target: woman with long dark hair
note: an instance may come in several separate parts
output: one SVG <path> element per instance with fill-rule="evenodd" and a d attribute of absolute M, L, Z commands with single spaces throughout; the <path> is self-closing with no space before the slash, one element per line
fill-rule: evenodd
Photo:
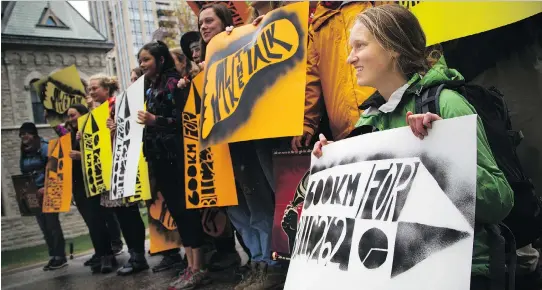
<path fill-rule="evenodd" d="M 148 43 L 141 48 L 138 54 L 139 63 L 148 81 L 145 94 L 147 106 L 147 111 L 138 111 L 138 117 L 140 122 L 145 125 L 143 141 L 144 155 L 149 164 L 149 168 L 156 181 L 156 189 L 162 193 L 172 217 L 177 225 L 186 255 L 188 266 L 170 286 L 174 289 L 192 289 L 210 283 L 207 271 L 203 269 L 203 259 L 201 249 L 203 242 L 203 232 L 200 212 L 196 209 L 186 209 L 186 197 L 184 179 L 184 166 L 182 136 L 182 122 L 180 114 L 185 104 L 188 93 L 188 89 L 178 89 L 177 84 L 181 76 L 176 70 L 174 61 L 166 44 L 160 41 Z"/>

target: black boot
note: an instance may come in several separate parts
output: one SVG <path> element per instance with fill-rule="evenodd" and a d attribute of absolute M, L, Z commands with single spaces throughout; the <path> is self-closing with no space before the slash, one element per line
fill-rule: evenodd
<path fill-rule="evenodd" d="M 145 270 L 149 269 L 149 266 L 145 257 L 144 253 L 135 253 L 131 251 L 130 252 L 130 258 L 126 264 L 121 268 L 117 271 L 117 274 L 121 276 L 131 275 L 131 274 L 139 272 Z"/>
<path fill-rule="evenodd" d="M 89 260 L 85 261 L 83 265 L 86 266 L 90 266 L 99 262 L 100 262 L 100 257 L 98 257 L 95 253 Z"/>
<path fill-rule="evenodd" d="M 100 272 L 104 274 L 112 272 L 114 267 L 117 265 L 116 258 L 112 255 L 108 255 L 110 256 L 103 256 L 101 259 L 101 265 Z"/>

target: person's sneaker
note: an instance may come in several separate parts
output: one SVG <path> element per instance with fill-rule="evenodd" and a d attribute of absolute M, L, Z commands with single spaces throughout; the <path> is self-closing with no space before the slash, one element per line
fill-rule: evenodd
<path fill-rule="evenodd" d="M 183 262 L 180 254 L 175 254 L 177 255 L 164 255 L 162 259 L 159 264 L 153 267 L 152 270 L 154 273 L 159 272 L 171 269 L 176 267 Z"/>
<path fill-rule="evenodd" d="M 184 282 L 184 280 L 188 279 L 191 276 L 192 272 L 190 268 L 188 267 L 185 268 L 185 269 L 179 272 L 174 280 L 169 284 L 168 289 L 169 290 L 173 290 L 177 289 L 177 286 Z"/>
<path fill-rule="evenodd" d="M 49 264 L 48 270 L 56 270 L 64 267 L 68 265 L 67 260 L 66 258 L 62 258 L 60 259 L 52 259 Z"/>
<path fill-rule="evenodd" d="M 117 271 L 117 275 L 124 276 L 129 275 L 149 269 L 149 266 L 146 259 L 144 255 L 144 253 L 131 253 L 131 256 L 128 262 L 121 268 Z"/>
<path fill-rule="evenodd" d="M 192 290 L 198 288 L 198 287 L 207 285 L 211 283 L 212 282 L 210 278 L 207 270 L 200 270 L 196 272 L 194 272 L 186 279 L 180 283 L 174 288 L 177 290 Z"/>
<path fill-rule="evenodd" d="M 91 266 L 93 264 L 100 262 L 100 259 L 95 253 L 91 258 L 86 261 L 85 261 L 83 265 L 86 266 Z"/>
<path fill-rule="evenodd" d="M 117 256 L 123 253 L 123 245 L 121 244 L 119 245 L 112 245 L 112 251 L 114 256 Z"/>
<path fill-rule="evenodd" d="M 250 263 L 247 271 L 242 274 L 242 278 L 240 282 L 234 287 L 234 290 L 243 290 L 247 287 L 254 283 L 256 276 L 258 263 Z"/>
<path fill-rule="evenodd" d="M 51 258 L 48 262 L 43 268 L 43 271 L 48 271 L 50 266 L 53 262 L 54 258 Z"/>

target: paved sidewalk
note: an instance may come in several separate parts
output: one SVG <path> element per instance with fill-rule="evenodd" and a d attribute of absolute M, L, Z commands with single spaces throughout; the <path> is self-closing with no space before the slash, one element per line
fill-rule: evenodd
<path fill-rule="evenodd" d="M 1 290 L 26 290 L 31 289 L 50 290 L 68 290 L 75 289 L 79 290 L 94 289 L 112 290 L 123 289 L 156 289 L 165 290 L 174 277 L 175 273 L 173 270 L 157 273 L 153 273 L 150 269 L 132 276 L 122 277 L 118 276 L 114 273 L 106 274 L 92 274 L 89 267 L 84 267 L 83 264 L 91 255 L 86 255 L 69 260 L 67 267 L 54 271 L 42 271 L 43 265 L 37 265 L 37 267 L 20 271 L 11 271 L 7 273 L 2 273 L 1 286 Z M 203 288 L 197 288 L 204 290 L 233 289 L 235 284 L 234 279 L 233 268 L 222 272 L 212 273 L 213 283 Z M 151 267 L 159 263 L 162 256 L 155 256 L 151 257 L 147 255 L 148 262 Z M 125 248 L 125 252 L 116 258 L 121 266 L 128 260 L 129 256 Z"/>

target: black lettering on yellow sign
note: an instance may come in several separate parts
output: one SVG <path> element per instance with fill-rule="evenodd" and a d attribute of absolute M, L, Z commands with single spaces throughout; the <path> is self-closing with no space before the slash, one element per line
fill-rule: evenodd
<path fill-rule="evenodd" d="M 48 78 L 46 82 L 43 83 L 42 88 L 42 101 L 46 109 L 59 114 L 64 114 L 69 108 L 71 106 L 75 104 L 81 104 L 86 105 L 85 98 L 85 93 L 81 91 L 72 88 L 66 85 L 51 78 Z"/>
<path fill-rule="evenodd" d="M 100 141 L 98 127 L 94 118 L 91 113 L 90 118 L 92 129 L 92 133 L 83 133 L 83 139 L 85 160 L 87 171 L 87 181 L 88 187 L 90 191 L 90 196 L 100 194 L 106 191 L 106 185 L 103 178 L 102 166 L 100 158 L 100 154 L 99 141 Z"/>
<path fill-rule="evenodd" d="M 205 148 L 219 143 L 245 124 L 248 120 L 258 100 L 264 96 L 269 88 L 273 86 L 283 75 L 293 69 L 299 62 L 303 61 L 305 48 L 304 41 L 304 33 L 298 15 L 284 11 L 277 11 L 262 22 L 259 29 L 232 42 L 223 50 L 213 53 L 205 71 L 205 82 L 203 94 L 204 98 L 202 110 L 201 139 L 201 147 Z"/>
<path fill-rule="evenodd" d="M 418 4 L 422 2 L 420 1 L 399 1 L 399 4 L 407 8 L 412 8 Z"/>
<path fill-rule="evenodd" d="M 62 148 L 60 140 L 58 140 L 55 145 L 59 147 L 59 150 L 57 156 L 49 156 L 48 164 L 47 181 L 47 186 L 46 191 L 47 197 L 43 206 L 44 209 L 48 209 L 48 212 L 60 212 L 62 205 L 63 183 L 64 178 L 63 167 L 63 158 L 64 154 Z M 51 151 L 54 155 L 55 148 Z"/>

